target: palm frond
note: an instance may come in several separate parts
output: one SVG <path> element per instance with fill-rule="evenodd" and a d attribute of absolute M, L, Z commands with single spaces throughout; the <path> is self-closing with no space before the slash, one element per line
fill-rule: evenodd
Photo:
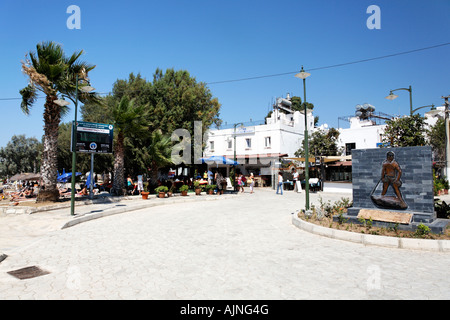
<path fill-rule="evenodd" d="M 29 84 L 29 85 L 21 90 L 20 89 L 20 93 L 22 97 L 21 106 L 21 110 L 27 115 L 29 115 L 31 106 L 33 105 L 36 100 L 37 96 L 36 88 L 33 85 Z"/>
<path fill-rule="evenodd" d="M 72 66 L 83 53 L 83 50 L 82 50 L 78 52 L 74 52 L 70 58 L 65 58 L 65 63 L 70 66 Z"/>

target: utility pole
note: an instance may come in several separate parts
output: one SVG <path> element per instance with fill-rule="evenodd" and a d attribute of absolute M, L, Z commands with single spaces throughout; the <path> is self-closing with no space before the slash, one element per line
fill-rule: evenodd
<path fill-rule="evenodd" d="M 444 106 L 445 108 L 445 127 L 446 145 L 446 149 L 445 156 L 446 154 L 445 161 L 445 175 L 448 179 L 449 176 L 450 170 L 449 162 L 450 156 L 450 135 L 449 128 L 450 130 L 449 121 L 449 113 L 448 115 L 449 109 L 449 103 L 448 98 L 449 100 L 450 95 L 448 96 L 442 96 L 442 100 L 443 98 L 445 102 Z"/>

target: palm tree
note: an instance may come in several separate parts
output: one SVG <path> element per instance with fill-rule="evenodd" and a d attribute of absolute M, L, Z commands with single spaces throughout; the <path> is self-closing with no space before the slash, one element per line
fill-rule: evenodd
<path fill-rule="evenodd" d="M 154 184 L 157 180 L 158 176 L 158 169 L 173 163 L 171 159 L 173 143 L 170 136 L 164 135 L 160 129 L 155 129 L 152 133 L 149 140 L 147 145 L 142 148 L 138 154 L 140 155 L 145 164 L 150 164 L 151 173 L 151 177 Z"/>
<path fill-rule="evenodd" d="M 55 103 L 59 95 L 71 99 L 74 103 L 76 99 L 76 79 L 80 79 L 84 82 L 79 85 L 85 87 L 88 83 L 87 73 L 96 67 L 80 61 L 77 59 L 82 55 L 83 51 L 75 52 L 70 57 L 66 57 L 61 45 L 51 42 L 43 42 L 36 45 L 36 52 L 29 52 L 28 57 L 24 63 L 22 60 L 22 70 L 29 78 L 29 85 L 19 91 L 22 97 L 21 108 L 24 113 L 28 115 L 32 106 L 35 102 L 37 98 L 37 91 L 44 92 L 46 100 L 44 106 L 44 141 L 41 170 L 41 175 L 43 180 L 44 190 L 39 191 L 39 197 L 38 201 L 55 201 L 59 199 L 59 193 L 56 187 L 57 183 L 57 155 L 58 127 L 62 116 L 68 112 L 68 108 Z M 96 99 L 95 95 L 86 93 L 79 96 L 79 101 L 84 102 Z"/>
<path fill-rule="evenodd" d="M 114 163 L 114 172 L 113 189 L 115 193 L 120 195 L 125 186 L 124 171 L 125 145 L 125 140 L 140 137 L 143 141 L 148 133 L 149 122 L 148 124 L 148 105 L 136 105 L 134 99 L 130 100 L 127 96 L 123 96 L 121 100 L 113 105 L 111 112 L 114 125 L 115 134 L 117 134 L 114 145 L 114 154 L 115 158 Z"/>

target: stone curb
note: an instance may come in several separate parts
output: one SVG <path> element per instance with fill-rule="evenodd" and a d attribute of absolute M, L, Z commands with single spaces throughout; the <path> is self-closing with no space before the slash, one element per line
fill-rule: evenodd
<path fill-rule="evenodd" d="M 87 213 L 76 216 L 73 220 L 69 221 L 63 225 L 61 229 L 63 229 L 71 227 L 81 223 L 100 218 L 117 214 L 153 207 L 158 206 L 174 204 L 182 202 L 203 201 L 211 201 L 230 198 L 230 195 L 213 196 L 209 196 L 199 197 L 198 196 L 192 197 L 176 197 L 173 199 L 160 199 L 156 198 L 150 202 L 149 200 L 145 200 L 141 203 L 135 205 L 125 206 L 120 208 L 112 209 L 107 209 L 103 212 Z"/>
<path fill-rule="evenodd" d="M 69 201 L 64 203 L 56 204 L 34 208 L 35 207 L 19 206 L 4 206 L 0 207 L 0 216 L 4 215 L 17 214 L 31 214 L 39 212 L 55 210 L 68 208 L 72 205 Z M 75 206 L 77 207 L 85 205 L 114 203 L 119 202 L 124 200 L 128 200 L 131 198 L 127 197 L 116 198 L 110 197 L 100 197 L 102 198 L 90 199 L 86 199 L 82 201 L 75 201 Z"/>
<path fill-rule="evenodd" d="M 446 252 L 450 252 L 450 240 L 415 239 L 413 238 L 403 238 L 383 236 L 355 233 L 343 230 L 334 229 L 321 226 L 307 222 L 299 218 L 294 214 L 291 222 L 298 228 L 311 233 L 336 239 L 369 245 L 392 248 L 420 250 Z"/>

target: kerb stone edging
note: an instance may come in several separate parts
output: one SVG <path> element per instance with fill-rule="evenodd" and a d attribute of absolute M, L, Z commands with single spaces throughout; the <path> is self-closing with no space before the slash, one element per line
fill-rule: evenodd
<path fill-rule="evenodd" d="M 358 233 L 330 228 L 321 226 L 299 219 L 295 213 L 291 221 L 297 228 L 311 233 L 336 239 L 369 245 L 379 246 L 393 248 L 406 249 L 421 250 L 445 252 L 450 252 L 450 240 L 441 240 L 423 239 L 407 238 L 391 237 Z"/>
<path fill-rule="evenodd" d="M 63 229 L 71 227 L 81 223 L 100 218 L 112 215 L 143 209 L 152 207 L 157 206 L 175 204 L 180 202 L 197 201 L 211 201 L 229 198 L 229 195 L 223 195 L 219 197 L 213 197 L 215 196 L 201 198 L 195 197 L 196 198 L 183 197 L 176 199 L 158 199 L 150 201 L 145 201 L 137 205 L 127 206 L 122 207 L 113 209 L 108 209 L 104 211 L 100 212 L 92 213 L 87 213 L 73 219 L 64 224 L 61 229 Z"/>

